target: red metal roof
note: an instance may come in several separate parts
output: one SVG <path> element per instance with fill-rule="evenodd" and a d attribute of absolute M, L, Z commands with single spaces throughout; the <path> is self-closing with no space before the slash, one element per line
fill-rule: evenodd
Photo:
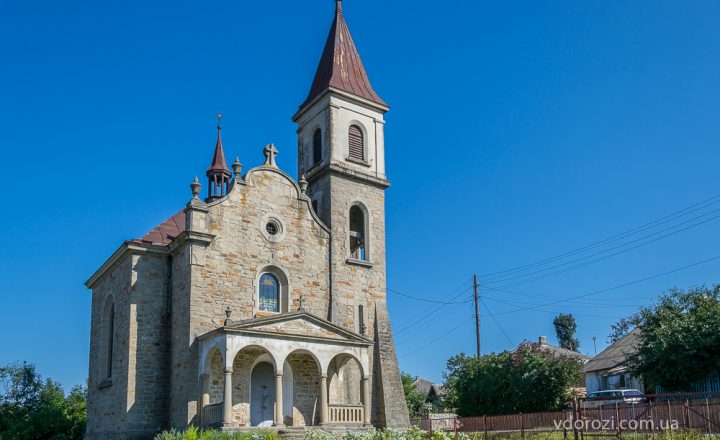
<path fill-rule="evenodd" d="M 388 106 L 373 89 L 366 72 L 343 15 L 341 1 L 337 1 L 336 14 L 318 67 L 308 97 L 300 107 L 304 107 L 331 87 L 338 89 L 386 107 Z"/>
<path fill-rule="evenodd" d="M 182 209 L 180 211 L 147 233 L 140 241 L 144 243 L 149 243 L 157 245 L 168 245 L 180 234 L 185 231 L 185 215 Z"/>
<path fill-rule="evenodd" d="M 231 175 L 230 170 L 226 162 L 224 152 L 221 136 L 221 128 L 222 127 L 218 126 L 218 133 L 217 138 L 216 145 L 213 157 L 212 162 L 206 173 L 208 177 L 211 175 L 219 172 L 225 174 L 229 177 Z"/>

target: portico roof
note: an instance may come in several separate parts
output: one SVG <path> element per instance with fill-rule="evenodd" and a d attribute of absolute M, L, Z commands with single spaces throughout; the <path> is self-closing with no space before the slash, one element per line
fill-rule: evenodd
<path fill-rule="evenodd" d="M 370 345 L 374 342 L 370 339 L 301 309 L 300 311 L 237 321 L 230 321 L 224 326 L 200 336 L 199 339 L 206 339 L 221 333 L 232 334 L 241 334 L 257 336 L 280 337 L 294 339 L 308 339 L 357 345 Z"/>

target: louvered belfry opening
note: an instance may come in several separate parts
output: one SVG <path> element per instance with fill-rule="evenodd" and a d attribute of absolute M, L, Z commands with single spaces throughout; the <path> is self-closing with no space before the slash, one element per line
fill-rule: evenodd
<path fill-rule="evenodd" d="M 322 161 L 322 132 L 319 128 L 314 132 L 313 139 L 313 164 L 316 164 Z"/>
<path fill-rule="evenodd" d="M 356 125 L 351 125 L 349 129 L 348 137 L 349 141 L 349 157 L 353 159 L 361 161 L 365 161 L 364 146 L 364 136 L 362 130 Z"/>

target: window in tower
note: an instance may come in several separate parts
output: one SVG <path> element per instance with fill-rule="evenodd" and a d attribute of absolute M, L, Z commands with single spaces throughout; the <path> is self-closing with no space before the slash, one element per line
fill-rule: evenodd
<path fill-rule="evenodd" d="M 350 214 L 350 232 L 349 237 L 351 258 L 358 260 L 367 260 L 366 245 L 366 223 L 365 214 L 361 207 L 357 205 L 351 207 L 349 214 Z"/>
<path fill-rule="evenodd" d="M 260 277 L 259 290 L 259 310 L 266 312 L 274 312 L 276 313 L 280 311 L 280 286 L 278 280 L 273 274 L 265 273 Z"/>
<path fill-rule="evenodd" d="M 348 132 L 349 152 L 349 158 L 360 161 L 365 161 L 364 136 L 363 132 L 358 125 L 351 125 Z"/>
<path fill-rule="evenodd" d="M 111 296 L 107 301 L 105 306 L 104 321 L 104 333 L 105 349 L 103 370 L 101 374 L 103 375 L 102 379 L 111 379 L 113 367 L 113 357 L 115 333 L 115 308 L 113 299 Z"/>
<path fill-rule="evenodd" d="M 313 137 L 313 165 L 322 162 L 322 132 L 320 128 L 315 130 Z"/>

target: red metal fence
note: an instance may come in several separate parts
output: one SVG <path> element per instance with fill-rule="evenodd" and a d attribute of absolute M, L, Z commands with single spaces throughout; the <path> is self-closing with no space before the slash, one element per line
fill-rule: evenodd
<path fill-rule="evenodd" d="M 654 433 L 680 431 L 696 431 L 701 433 L 720 434 L 720 393 L 688 393 L 686 394 L 664 394 L 648 395 L 637 401 L 629 402 L 621 398 L 587 399 L 579 399 L 569 404 L 567 409 L 562 411 L 505 415 L 470 417 L 455 417 L 450 415 L 434 414 L 430 417 L 414 420 L 414 424 L 424 430 L 475 433 L 482 434 L 484 438 L 488 436 L 523 436 L 541 433 L 561 433 L 565 438 L 572 437 L 576 439 L 587 436 L 604 435 L 620 436 L 630 433 Z"/>

